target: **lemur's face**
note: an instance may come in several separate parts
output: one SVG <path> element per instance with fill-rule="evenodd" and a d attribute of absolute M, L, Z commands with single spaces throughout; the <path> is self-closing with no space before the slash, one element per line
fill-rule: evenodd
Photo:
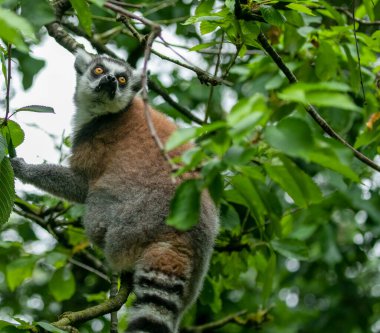
<path fill-rule="evenodd" d="M 78 51 L 75 63 L 75 68 L 77 72 L 77 84 L 75 98 L 79 112 L 85 112 L 92 116 L 96 116 L 109 113 L 115 113 L 125 109 L 139 89 L 141 88 L 141 78 L 139 74 L 125 62 L 104 56 L 93 56 L 87 53 L 83 50 Z"/>

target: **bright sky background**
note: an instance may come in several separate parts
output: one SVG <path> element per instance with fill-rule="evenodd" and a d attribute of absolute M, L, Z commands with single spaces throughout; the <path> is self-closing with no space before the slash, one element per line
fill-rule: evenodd
<path fill-rule="evenodd" d="M 40 163 L 46 160 L 57 163 L 58 155 L 54 148 L 54 144 L 48 133 L 60 136 L 65 130 L 66 136 L 70 131 L 70 122 L 74 110 L 73 97 L 75 85 L 75 73 L 73 68 L 74 56 L 60 46 L 50 38 L 45 38 L 42 44 L 32 48 L 33 57 L 46 60 L 46 65 L 35 77 L 32 87 L 25 92 L 22 87 L 21 77 L 17 71 L 13 69 L 11 84 L 13 90 L 13 94 L 10 104 L 11 110 L 24 106 L 34 104 L 50 106 L 54 108 L 56 114 L 49 114 L 29 112 L 20 112 L 13 117 L 21 126 L 25 132 L 25 140 L 16 150 L 18 156 L 23 157 L 28 163 Z M 41 128 L 36 128 L 33 124 L 37 125 Z"/>

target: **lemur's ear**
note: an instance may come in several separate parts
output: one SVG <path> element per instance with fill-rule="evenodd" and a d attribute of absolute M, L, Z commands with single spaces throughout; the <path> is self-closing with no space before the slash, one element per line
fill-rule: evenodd
<path fill-rule="evenodd" d="M 142 85 L 142 71 L 140 70 L 136 70 L 134 69 L 132 74 L 131 83 L 131 89 L 136 93 L 138 93 L 143 88 Z"/>
<path fill-rule="evenodd" d="M 75 61 L 74 66 L 78 74 L 83 74 L 86 69 L 91 62 L 94 56 L 94 55 L 91 54 L 86 52 L 83 48 L 78 48 L 75 53 L 76 57 Z"/>

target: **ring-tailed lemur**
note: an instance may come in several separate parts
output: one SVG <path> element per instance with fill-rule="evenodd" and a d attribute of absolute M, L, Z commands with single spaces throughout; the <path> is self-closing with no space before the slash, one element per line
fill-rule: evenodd
<path fill-rule="evenodd" d="M 202 194 L 199 224 L 189 231 L 181 232 L 166 225 L 165 220 L 168 214 L 170 201 L 175 191 L 175 186 L 171 180 L 171 169 L 151 136 L 144 117 L 144 102 L 135 96 L 141 85 L 140 75 L 124 62 L 104 56 L 93 56 L 80 49 L 76 55 L 75 66 L 77 74 L 77 85 L 75 95 L 76 113 L 74 119 L 74 128 L 72 152 L 69 167 L 48 164 L 36 165 L 27 164 L 20 158 L 13 159 L 12 164 L 17 177 L 57 196 L 86 204 L 84 223 L 87 234 L 94 243 L 103 248 L 107 260 L 115 270 L 134 271 L 134 291 L 137 296 L 129 317 L 128 332 L 163 333 L 177 332 L 181 316 L 186 308 L 194 301 L 198 294 L 207 269 L 217 231 L 218 219 L 215 207 L 206 192 Z M 177 127 L 157 111 L 150 110 L 156 130 L 161 140 L 166 141 Z M 182 154 L 183 149 L 178 149 L 174 154 Z"/>

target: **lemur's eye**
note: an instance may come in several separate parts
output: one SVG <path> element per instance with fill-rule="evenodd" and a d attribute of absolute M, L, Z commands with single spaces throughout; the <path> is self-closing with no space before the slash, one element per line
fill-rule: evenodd
<path fill-rule="evenodd" d="M 104 73 L 104 69 L 101 67 L 95 67 L 94 72 L 96 75 L 100 75 Z"/>
<path fill-rule="evenodd" d="M 120 84 L 126 84 L 126 78 L 124 76 L 120 76 L 119 78 L 118 76 L 118 80 Z"/>

